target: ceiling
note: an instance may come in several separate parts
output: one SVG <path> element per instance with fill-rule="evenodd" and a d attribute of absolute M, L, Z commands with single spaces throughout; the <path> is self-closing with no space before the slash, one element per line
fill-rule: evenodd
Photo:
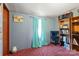
<path fill-rule="evenodd" d="M 72 9 L 77 8 L 79 7 L 79 3 L 8 3 L 7 5 L 10 11 L 13 11 L 25 13 L 37 16 L 47 16 L 51 17 L 60 15 Z"/>

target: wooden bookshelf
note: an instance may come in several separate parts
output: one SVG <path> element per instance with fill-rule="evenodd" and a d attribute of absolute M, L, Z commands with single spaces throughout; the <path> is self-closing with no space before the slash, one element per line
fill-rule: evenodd
<path fill-rule="evenodd" d="M 72 43 L 71 41 L 72 45 L 72 50 L 76 50 L 79 51 L 79 16 L 75 17 L 72 17 L 71 20 L 71 35 Z"/>
<path fill-rule="evenodd" d="M 60 28 L 59 32 L 60 36 L 59 35 L 60 39 L 61 42 L 61 40 L 64 41 L 64 38 L 63 37 L 67 38 L 66 39 L 67 42 L 68 40 L 67 44 L 69 45 L 69 50 L 71 46 L 70 45 L 70 35 L 71 37 L 70 32 L 71 34 L 70 29 L 70 18 L 67 18 L 63 19 L 59 19 L 59 30 Z"/>
<path fill-rule="evenodd" d="M 60 28 L 59 33 L 59 39 L 60 41 L 64 39 L 61 37 L 65 36 L 67 39 L 68 41 L 69 39 L 69 44 L 70 48 L 69 46 L 70 50 L 75 50 L 79 51 L 79 16 L 75 16 L 74 18 L 71 12 L 71 16 L 66 17 L 64 18 L 61 16 L 58 17 L 59 21 L 59 30 Z"/>

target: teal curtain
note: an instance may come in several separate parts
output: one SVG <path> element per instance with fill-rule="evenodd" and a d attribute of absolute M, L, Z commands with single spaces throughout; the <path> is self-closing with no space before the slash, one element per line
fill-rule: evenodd
<path fill-rule="evenodd" d="M 48 44 L 47 37 L 46 39 L 47 35 L 46 37 L 47 27 L 47 22 L 45 18 L 42 18 L 42 30 L 41 41 L 41 45 L 47 45 Z"/>
<path fill-rule="evenodd" d="M 33 38 L 32 43 L 32 47 L 35 48 L 39 47 L 39 43 L 38 30 L 38 19 L 39 18 L 35 17 L 33 19 Z"/>
<path fill-rule="evenodd" d="M 48 43 L 47 39 L 46 38 L 47 26 L 47 22 L 45 18 L 41 18 L 41 28 L 42 26 L 41 30 L 42 29 L 41 33 L 41 37 L 39 39 L 38 30 L 38 22 L 39 18 L 38 17 L 34 17 L 33 20 L 33 34 L 32 47 L 35 48 L 42 47 L 43 45 L 47 45 Z"/>

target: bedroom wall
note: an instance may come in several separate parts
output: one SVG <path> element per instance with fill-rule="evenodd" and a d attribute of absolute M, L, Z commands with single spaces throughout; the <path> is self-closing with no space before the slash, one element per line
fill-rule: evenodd
<path fill-rule="evenodd" d="M 16 46 L 18 50 L 21 49 L 27 48 L 31 48 L 32 32 L 32 17 L 28 15 L 20 13 L 14 12 L 10 12 L 10 51 L 14 45 L 15 46 Z M 14 23 L 13 18 L 14 15 L 19 15 L 20 17 L 20 15 L 24 17 L 23 23 Z"/>
<path fill-rule="evenodd" d="M 53 17 L 53 19 L 52 17 L 50 22 L 51 24 L 51 31 L 58 31 L 59 30 L 59 26 L 58 19 L 57 17 Z"/>
<path fill-rule="evenodd" d="M 29 15 L 21 13 L 15 12 L 10 12 L 10 51 L 14 45 L 15 46 L 19 49 L 18 50 L 26 48 L 31 48 L 32 37 L 33 33 L 32 26 L 33 22 L 31 21 L 33 21 L 33 17 Z M 50 44 L 50 31 L 53 30 L 57 30 L 58 28 L 57 29 L 58 24 L 57 26 L 57 21 L 56 17 L 54 18 L 46 18 L 47 20 L 47 28 L 48 26 L 47 33 L 47 39 Z M 14 15 L 20 15 L 24 17 L 24 19 L 23 23 L 14 23 L 13 18 Z"/>
<path fill-rule="evenodd" d="M 59 30 L 58 21 L 57 17 L 53 17 L 51 18 L 47 18 L 47 23 L 48 21 L 47 26 L 48 27 L 47 31 L 48 29 L 47 33 L 47 37 L 49 44 L 51 40 L 50 39 L 50 31 L 58 31 Z"/>

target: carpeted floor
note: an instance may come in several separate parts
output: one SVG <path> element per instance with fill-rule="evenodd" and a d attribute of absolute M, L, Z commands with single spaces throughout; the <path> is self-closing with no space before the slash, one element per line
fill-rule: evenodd
<path fill-rule="evenodd" d="M 71 51 L 67 50 L 60 46 L 54 46 L 53 44 L 49 44 L 51 45 L 40 47 L 42 48 L 34 48 L 24 49 L 16 52 L 16 53 L 8 55 L 11 56 L 78 56 L 79 54 L 79 52 L 73 51 Z"/>

